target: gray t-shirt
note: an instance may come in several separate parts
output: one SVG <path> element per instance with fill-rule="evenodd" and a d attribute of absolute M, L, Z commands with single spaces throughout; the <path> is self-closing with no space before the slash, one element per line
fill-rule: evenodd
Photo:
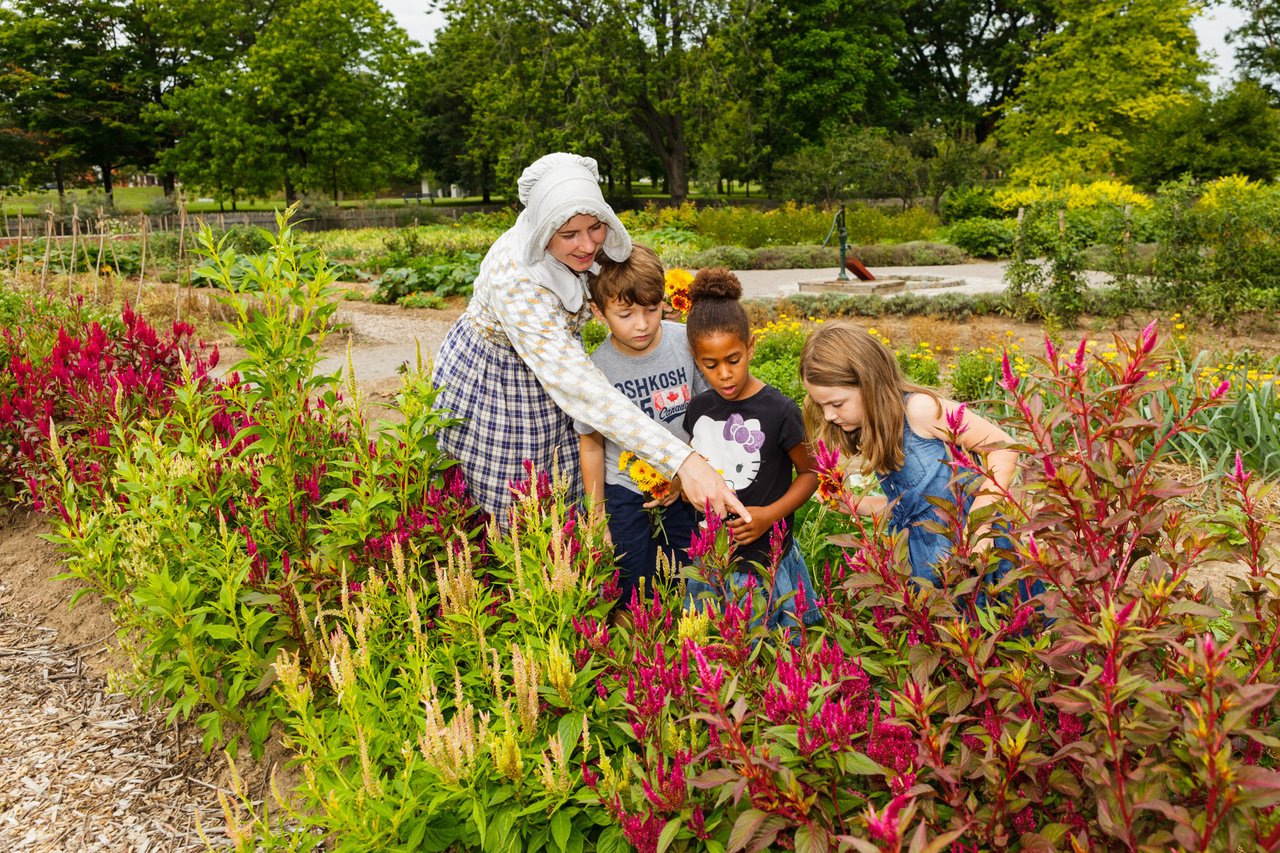
<path fill-rule="evenodd" d="M 591 360 L 618 389 L 655 421 L 687 444 L 689 437 L 683 427 L 684 414 L 693 397 L 709 388 L 689 351 L 685 324 L 663 320 L 661 341 L 651 352 L 640 356 L 623 355 L 607 337 L 591 356 Z M 611 441 L 605 440 L 605 480 L 607 484 L 622 485 L 638 493 L 638 489 L 627 474 L 618 469 L 619 458 L 624 449 Z M 575 420 L 575 427 L 581 435 L 598 431 L 587 422 Z"/>

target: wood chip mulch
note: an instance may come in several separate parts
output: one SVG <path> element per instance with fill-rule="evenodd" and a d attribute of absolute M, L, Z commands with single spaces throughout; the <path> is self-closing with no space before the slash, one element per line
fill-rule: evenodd
<path fill-rule="evenodd" d="M 109 692 L 103 679 L 84 673 L 82 652 L 101 641 L 74 648 L 56 643 L 56 631 L 4 611 L 7 591 L 0 582 L 0 851 L 128 851 L 135 853 L 208 850 L 197 829 L 197 819 L 213 847 L 228 846 L 216 786 L 197 777 L 208 765 L 196 738 L 165 725 L 163 710 L 142 711 L 134 698 Z"/>

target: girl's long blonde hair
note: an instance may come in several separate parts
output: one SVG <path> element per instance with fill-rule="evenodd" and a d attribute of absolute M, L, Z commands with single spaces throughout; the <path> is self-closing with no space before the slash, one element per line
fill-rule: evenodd
<path fill-rule="evenodd" d="M 802 382 L 825 387 L 857 387 L 861 392 L 864 414 L 863 426 L 852 432 L 846 432 L 827 421 L 820 406 L 807 396 L 803 408 L 806 430 L 815 447 L 819 439 L 829 447 L 835 447 L 848 457 L 861 456 L 863 474 L 898 471 L 904 463 L 903 436 L 905 421 L 904 395 L 921 392 L 932 398 L 942 415 L 941 402 L 934 390 L 906 381 L 894 354 L 881 341 L 850 322 L 831 322 L 821 326 L 809 336 L 802 350 L 799 369 Z"/>

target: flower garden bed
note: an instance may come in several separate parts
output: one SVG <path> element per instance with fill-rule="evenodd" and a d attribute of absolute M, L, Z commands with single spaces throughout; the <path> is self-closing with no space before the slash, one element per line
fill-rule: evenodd
<path fill-rule="evenodd" d="M 899 345 L 903 366 L 1005 416 L 1024 447 L 1024 477 L 1004 507 L 1016 534 L 1005 595 L 980 608 L 972 593 L 988 558 L 965 526 L 946 518 L 957 544 L 940 589 L 918 589 L 907 578 L 901 543 L 876 526 L 850 528 L 815 502 L 797 534 L 822 588 L 811 602 L 825 620 L 792 641 L 752 627 L 751 615 L 769 606 L 761 593 L 706 617 L 681 612 L 677 575 L 621 626 L 606 622 L 613 563 L 607 547 L 543 472 L 530 471 L 513 537 L 484 528 L 433 438 L 442 417 L 421 364 L 405 374 L 391 424 L 371 424 L 359 385 L 317 372 L 318 352 L 334 310 L 331 268 L 296 248 L 287 227 L 251 279 L 258 313 L 232 299 L 239 363 L 222 379 L 210 378 L 183 328 L 153 339 L 140 320 L 57 316 L 37 335 L 44 307 L 6 345 L 26 366 L 4 390 L 6 461 L 44 506 L 71 576 L 110 604 L 136 676 L 172 720 L 192 720 L 209 748 L 261 750 L 275 727 L 298 757 L 298 790 L 258 804 L 248 793 L 228 804 L 229 829 L 243 849 L 382 849 L 903 850 L 1271 848 L 1277 843 L 1275 660 L 1280 631 L 1259 476 L 1225 450 L 1218 506 L 1196 506 L 1162 465 L 1217 434 L 1224 449 L 1241 440 L 1212 417 L 1239 400 L 1265 410 L 1269 365 L 1179 357 L 1175 333 L 1159 345 L 1156 327 L 1109 342 L 1063 348 L 1014 339 L 999 351 L 946 353 L 936 343 Z M 763 376 L 783 388 L 804 324 L 764 326 L 757 354 Z M 1188 580 L 1210 559 L 1233 561 L 1243 576 L 1224 600 Z M 702 574 L 723 571 L 726 543 L 713 524 L 696 549 Z M 146 364 L 105 357 L 127 339 L 148 342 Z M 1011 594 L 1017 582 L 1044 580 L 1051 591 L 1031 606 Z M 206 274 L 229 285 L 234 257 L 214 253 Z M 43 370 L 37 340 L 66 356 Z"/>

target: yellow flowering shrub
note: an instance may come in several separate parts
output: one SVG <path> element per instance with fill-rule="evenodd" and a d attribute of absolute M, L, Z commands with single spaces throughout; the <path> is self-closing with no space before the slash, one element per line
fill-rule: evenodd
<path fill-rule="evenodd" d="M 1105 205 L 1121 207 L 1129 203 L 1139 210 L 1152 208 L 1152 199 L 1128 184 L 1114 180 L 1101 180 L 1086 184 L 1070 183 L 1060 186 L 1035 185 L 1021 188 L 999 190 L 995 195 L 995 205 L 1002 210 L 1010 211 L 1045 203 L 1063 207 L 1069 210 L 1090 209 Z"/>
<path fill-rule="evenodd" d="M 1270 190 L 1268 186 L 1259 181 L 1252 181 L 1243 175 L 1230 175 L 1207 182 L 1204 186 L 1204 191 L 1196 205 L 1203 210 L 1215 211 L 1245 202 L 1255 201 Z"/>

